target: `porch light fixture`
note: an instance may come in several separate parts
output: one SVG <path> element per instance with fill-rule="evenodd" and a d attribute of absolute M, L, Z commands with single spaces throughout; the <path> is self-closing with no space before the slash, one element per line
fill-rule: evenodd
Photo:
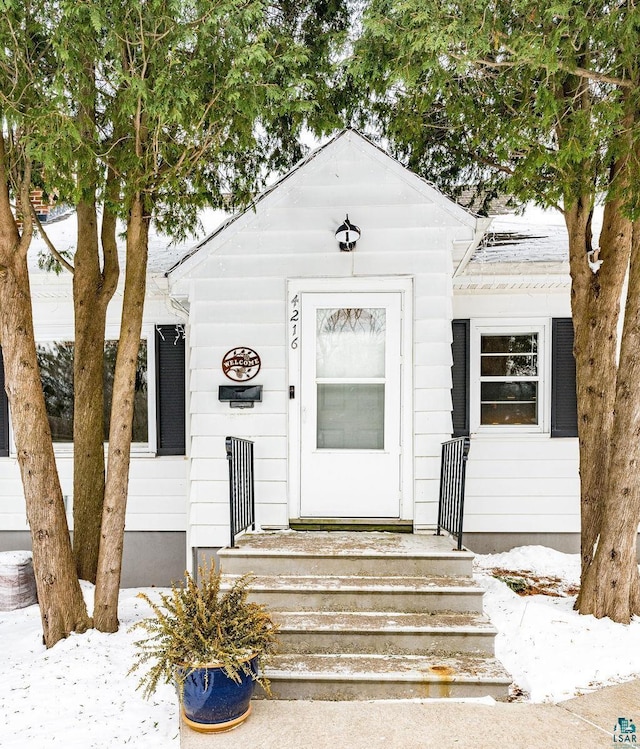
<path fill-rule="evenodd" d="M 347 214 L 345 220 L 335 232 L 335 236 L 339 244 L 340 250 L 346 252 L 352 251 L 361 235 L 360 228 L 352 224 L 349 219 Z"/>

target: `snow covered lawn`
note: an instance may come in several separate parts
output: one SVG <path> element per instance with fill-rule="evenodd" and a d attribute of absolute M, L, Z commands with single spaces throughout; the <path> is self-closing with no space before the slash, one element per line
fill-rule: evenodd
<path fill-rule="evenodd" d="M 132 661 L 133 643 L 142 633 L 127 631 L 133 622 L 149 614 L 147 604 L 136 598 L 137 590 L 122 590 L 120 604 L 121 631 L 111 636 L 92 631 L 83 636 L 71 636 L 48 651 L 42 646 L 39 611 L 36 606 L 0 614 L 0 745 L 5 749 L 43 749 L 51 747 L 74 749 L 179 748 L 176 695 L 170 686 L 163 686 L 150 701 L 144 701 L 136 689 L 138 676 L 126 676 Z M 523 547 L 504 554 L 479 556 L 476 560 L 476 578 L 486 589 L 485 608 L 499 632 L 496 644 L 497 654 L 513 678 L 522 697 L 536 702 L 561 700 L 603 686 L 640 675 L 640 618 L 628 627 L 577 615 L 572 609 L 574 598 L 571 594 L 579 578 L 579 558 L 542 547 Z M 526 585 L 547 586 L 555 595 L 518 595 L 494 575 L 499 575 L 517 589 Z M 88 604 L 92 608 L 93 586 L 83 585 Z M 152 596 L 158 589 L 145 590 Z"/>
<path fill-rule="evenodd" d="M 517 547 L 510 552 L 493 555 L 479 555 L 475 561 L 476 580 L 487 590 L 484 599 L 485 611 L 499 632 L 496 641 L 496 654 L 513 678 L 516 685 L 533 702 L 560 701 L 597 688 L 640 676 L 640 617 L 627 626 L 614 623 L 609 619 L 596 619 L 591 616 L 581 616 L 573 610 L 576 595 L 566 595 L 574 592 L 579 583 L 580 565 L 579 555 L 567 555 L 542 546 Z M 523 578 L 540 587 L 546 585 L 561 595 L 519 595 L 493 574 L 508 580 L 516 587 Z"/>
<path fill-rule="evenodd" d="M 68 749 L 119 749 L 129 747 L 161 749 L 179 748 L 176 694 L 170 686 L 163 686 L 150 701 L 144 700 L 136 689 L 139 676 L 126 676 L 132 662 L 133 642 L 141 637 L 141 632 L 127 632 L 134 621 L 150 614 L 149 606 L 135 597 L 139 590 L 122 590 L 120 597 L 119 617 L 121 624 L 119 633 L 106 635 L 93 630 L 84 635 L 72 635 L 48 651 L 43 645 L 39 610 L 36 605 L 11 612 L 0 612 L 0 748 L 5 749 L 45 749 L 50 746 Z M 93 586 L 82 582 L 90 612 L 93 607 Z M 144 589 L 152 596 L 158 589 Z"/>

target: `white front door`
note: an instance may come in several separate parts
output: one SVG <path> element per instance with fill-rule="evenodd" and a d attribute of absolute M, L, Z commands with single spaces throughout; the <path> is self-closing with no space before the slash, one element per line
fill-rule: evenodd
<path fill-rule="evenodd" d="M 299 402 L 301 406 L 300 508 L 302 517 L 375 517 L 396 518 L 400 516 L 401 432 L 401 336 L 402 294 L 398 292 L 355 293 L 302 293 L 301 298 L 301 389 Z"/>

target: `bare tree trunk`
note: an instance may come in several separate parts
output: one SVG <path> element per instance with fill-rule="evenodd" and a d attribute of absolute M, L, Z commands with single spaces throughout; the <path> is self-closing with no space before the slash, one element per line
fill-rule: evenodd
<path fill-rule="evenodd" d="M 74 372 L 74 497 L 73 504 L 74 526 L 74 556 L 79 577 L 95 583 L 105 482 L 104 449 L 103 360 L 105 329 L 105 307 L 101 304 L 100 293 L 101 274 L 98 253 L 97 220 L 95 204 L 80 202 L 77 207 L 78 240 L 74 266 L 73 293 L 75 320 Z"/>
<path fill-rule="evenodd" d="M 62 493 L 58 476 L 37 361 L 32 315 L 27 253 L 31 235 L 31 226 L 28 220 L 21 239 L 10 208 L 5 165 L 4 140 L 0 134 L 0 339 L 3 349 L 6 389 L 12 416 L 14 436 L 25 496 L 27 515 L 31 532 L 34 568 L 45 643 L 49 648 L 72 631 L 83 632 L 91 625 L 75 570 Z M 29 179 L 25 179 L 21 197 L 23 206 L 28 204 Z"/>
<path fill-rule="evenodd" d="M 619 316 L 620 296 L 626 272 L 630 250 L 631 223 L 621 215 L 621 203 L 617 200 L 608 202 L 605 208 L 603 228 L 600 237 L 600 258 L 604 263 L 595 275 L 588 266 L 586 253 L 590 246 L 590 231 L 585 229 L 584 216 L 577 215 L 579 209 L 575 208 L 567 214 L 571 254 L 572 292 L 572 309 L 574 325 L 574 352 L 576 360 L 581 492 L 581 578 L 583 582 L 594 555 L 601 529 L 610 460 L 610 437 L 613 426 L 617 364 L 617 328 Z M 576 606 L 582 611 L 581 601 L 586 590 L 583 585 Z"/>
<path fill-rule="evenodd" d="M 603 498 L 602 525 L 597 551 L 582 583 L 580 613 L 595 615 L 599 618 L 607 616 L 618 622 L 628 623 L 634 614 L 640 614 L 640 584 L 637 561 L 637 531 L 640 520 L 640 485 L 637 480 L 640 457 L 640 403 L 637 396 L 638 384 L 640 380 L 640 227 L 634 226 L 623 334 L 619 359 L 613 427 L 610 436 L 610 458 Z"/>
<path fill-rule="evenodd" d="M 104 435 L 104 343 L 107 307 L 116 289 L 118 274 L 115 218 L 104 208 L 102 238 L 104 258 L 104 273 L 100 262 L 95 201 L 78 203 L 78 241 L 76 253 L 73 287 L 75 322 L 74 385 L 74 554 L 79 578 L 96 582 L 105 482 Z"/>
<path fill-rule="evenodd" d="M 79 183 L 83 195 L 77 206 L 78 227 L 73 286 L 75 326 L 74 387 L 74 552 L 79 577 L 96 583 L 105 480 L 104 431 L 104 344 L 107 308 L 116 288 L 118 276 L 115 218 L 105 204 L 102 228 L 104 270 L 99 253 L 98 222 L 95 196 L 102 179 L 102 171 L 90 146 L 94 143 L 96 132 L 96 79 L 95 62 L 90 55 L 84 59 L 79 87 L 78 122 L 87 150 L 80 156 Z M 116 183 L 113 173 L 109 170 L 106 188 L 106 197 L 110 199 Z"/>
<path fill-rule="evenodd" d="M 146 283 L 149 219 L 145 212 L 142 198 L 139 194 L 135 199 L 127 225 L 127 251 L 125 283 L 121 325 L 114 382 L 109 441 L 108 462 L 97 581 L 95 595 L 94 624 L 101 632 L 116 632 L 118 627 L 117 608 L 121 571 L 129 472 L 137 357 L 139 351 Z"/>

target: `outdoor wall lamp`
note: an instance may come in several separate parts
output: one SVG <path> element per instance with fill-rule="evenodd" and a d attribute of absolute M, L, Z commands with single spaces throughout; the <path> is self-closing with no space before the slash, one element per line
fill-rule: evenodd
<path fill-rule="evenodd" d="M 335 232 L 335 236 L 339 244 L 340 250 L 346 252 L 352 251 L 361 235 L 360 228 L 351 223 L 347 215 L 344 221 Z"/>

